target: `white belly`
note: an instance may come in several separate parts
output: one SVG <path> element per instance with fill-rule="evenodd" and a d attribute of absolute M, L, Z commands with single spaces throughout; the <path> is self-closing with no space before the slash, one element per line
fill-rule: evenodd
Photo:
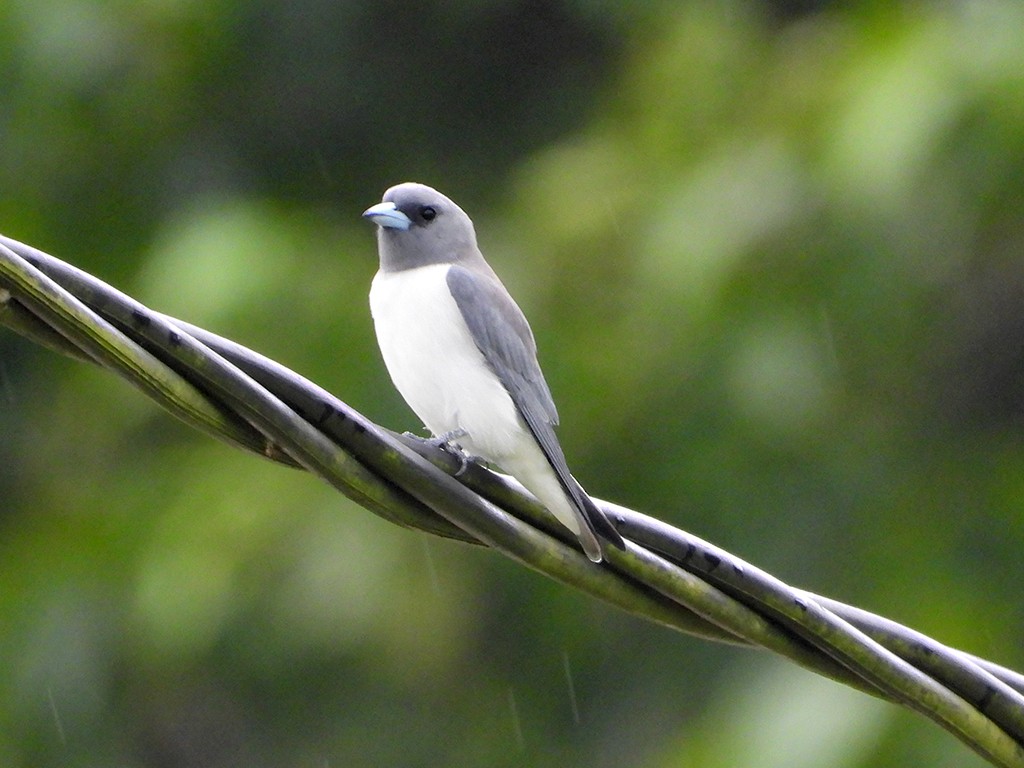
<path fill-rule="evenodd" d="M 370 293 L 370 305 L 379 345 L 388 371 L 397 389 L 412 409 L 435 436 L 461 429 L 468 435 L 457 440 L 467 451 L 500 465 L 503 458 L 522 450 L 522 441 L 529 436 L 507 391 L 485 362 L 482 354 L 476 346 L 446 283 L 447 265 L 430 265 L 415 269 L 391 273 L 376 273 Z"/>

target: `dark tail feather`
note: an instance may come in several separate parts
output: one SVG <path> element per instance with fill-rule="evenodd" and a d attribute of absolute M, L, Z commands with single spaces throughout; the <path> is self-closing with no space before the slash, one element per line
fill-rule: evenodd
<path fill-rule="evenodd" d="M 598 537 L 607 541 L 620 550 L 625 550 L 625 542 L 606 514 L 597 506 L 578 482 L 573 478 L 571 479 L 575 486 L 573 497 L 582 503 L 584 517 L 592 531 Z"/>

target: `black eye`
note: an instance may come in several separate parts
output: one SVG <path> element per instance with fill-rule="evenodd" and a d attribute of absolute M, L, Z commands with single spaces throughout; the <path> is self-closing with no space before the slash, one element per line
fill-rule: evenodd
<path fill-rule="evenodd" d="M 437 213 L 435 209 L 431 206 L 425 206 L 420 206 L 419 213 L 421 218 L 426 221 L 431 221 L 436 217 Z"/>

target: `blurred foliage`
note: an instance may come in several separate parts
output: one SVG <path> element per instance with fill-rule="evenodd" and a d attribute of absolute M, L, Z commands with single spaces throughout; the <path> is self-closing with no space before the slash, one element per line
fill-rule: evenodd
<path fill-rule="evenodd" d="M 793 582 L 893 617 L 951 644 L 1021 669 L 1021 551 L 1024 546 L 1024 7 L 1012 0 L 917 3 L 500 1 L 470 3 L 13 0 L 0 9 L 0 231 L 72 261 L 159 309 L 232 337 L 311 377 L 378 421 L 400 430 L 418 426 L 390 386 L 376 350 L 365 298 L 376 261 L 372 234 L 357 215 L 395 181 L 419 179 L 450 193 L 476 219 L 483 248 L 530 316 L 563 421 L 561 436 L 576 473 L 592 493 L 665 517 Z M 869 766 L 982 764 L 932 723 L 756 653 L 705 644 L 633 621 L 485 552 L 393 529 L 300 473 L 260 463 L 179 425 L 116 379 L 0 332 L 0 764 L 8 766 L 636 765 Z"/>

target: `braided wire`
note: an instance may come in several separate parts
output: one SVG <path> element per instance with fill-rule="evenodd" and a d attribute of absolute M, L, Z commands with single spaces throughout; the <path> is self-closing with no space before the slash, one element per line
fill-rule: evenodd
<path fill-rule="evenodd" d="M 310 471 L 370 511 L 398 525 L 493 548 L 531 568 L 639 616 L 704 639 L 769 649 L 812 671 L 926 715 L 995 765 L 1024 767 L 1024 675 L 960 651 L 883 617 L 788 585 L 741 559 L 670 525 L 621 506 L 597 500 L 628 542 L 625 551 L 610 549 L 603 565 L 594 565 L 582 555 L 570 533 L 553 521 L 515 481 L 472 463 L 463 472 L 458 458 L 424 441 L 383 429 L 326 391 L 283 366 L 229 340 L 154 311 L 85 272 L 22 243 L 0 235 L 0 323 L 45 346 L 116 372 L 180 419 L 228 443 L 268 459 Z"/>

